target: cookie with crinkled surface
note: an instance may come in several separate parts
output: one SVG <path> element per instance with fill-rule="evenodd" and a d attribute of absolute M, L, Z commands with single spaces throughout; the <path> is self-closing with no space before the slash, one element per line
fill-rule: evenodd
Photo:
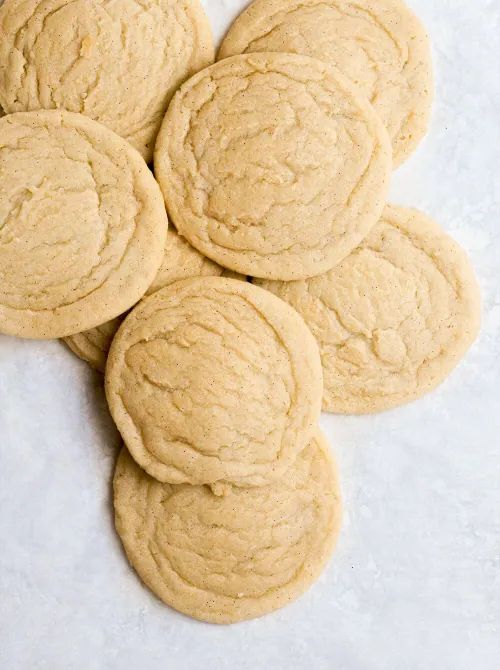
<path fill-rule="evenodd" d="M 317 579 L 330 555 L 340 527 L 341 519 L 340 489 L 336 469 L 324 437 L 318 431 L 282 479 L 266 486 L 247 489 L 232 488 L 225 496 L 215 496 L 209 487 L 163 484 L 147 475 L 123 448 L 117 464 L 114 480 L 115 524 L 130 562 L 146 585 L 166 604 L 194 618 L 215 623 L 231 623 L 264 615 L 286 605 L 296 599 Z"/>
<path fill-rule="evenodd" d="M 81 359 L 87 362 L 91 367 L 100 372 L 104 372 L 109 349 L 113 339 L 119 327 L 123 320 L 124 316 L 119 316 L 97 327 L 63 338 L 65 343 L 73 353 Z"/>
<path fill-rule="evenodd" d="M 6 115 L 0 122 L 0 332 L 23 337 L 52 338 L 67 336 L 106 322 L 127 310 L 140 299 L 154 279 L 162 261 L 168 222 L 161 192 L 140 154 L 118 135 L 85 116 L 63 111 L 50 110 Z"/>
<path fill-rule="evenodd" d="M 189 244 L 172 228 L 168 229 L 162 265 L 146 294 L 148 295 L 178 280 L 196 276 L 219 276 L 225 271 L 219 266 L 203 256 Z M 124 317 L 120 316 L 98 327 L 64 338 L 65 342 L 74 353 L 100 372 L 104 372 L 107 356 L 113 339 Z"/>
<path fill-rule="evenodd" d="M 427 131 L 433 95 L 433 80 L 429 40 L 421 23 L 402 0 L 281 0 L 256 0 L 233 23 L 219 51 L 219 59 L 243 53 L 264 52 L 287 52 L 313 56 L 338 67 L 359 89 L 373 105 L 386 127 L 392 141 L 394 166 L 400 165 L 412 152 Z"/>
<path fill-rule="evenodd" d="M 124 321 L 113 341 L 106 366 L 105 387 L 111 413 L 132 456 L 153 477 L 169 483 L 211 484 L 227 482 L 242 486 L 261 486 L 281 476 L 312 436 L 320 414 L 322 390 L 321 363 L 317 346 L 302 318 L 288 305 L 269 293 L 247 282 L 216 277 L 206 277 L 180 281 L 144 299 Z"/>
<path fill-rule="evenodd" d="M 390 143 L 386 130 L 371 106 L 336 69 L 316 59 L 292 54 L 257 54 L 237 56 L 221 61 L 197 74 L 182 86 L 171 102 L 157 140 L 155 152 L 155 173 L 164 194 L 168 211 L 177 229 L 200 251 L 220 264 L 243 274 L 267 278 L 288 280 L 308 277 L 326 271 L 348 254 L 366 235 L 379 218 L 384 205 L 392 164 Z"/>
<path fill-rule="evenodd" d="M 147 161 L 151 160 L 156 136 L 171 96 L 184 80 L 213 61 L 214 53 L 210 27 L 202 6 L 197 0 L 147 0 L 143 2 L 132 0 L 6 0 L 0 8 L 0 103 L 7 112 L 31 111 L 39 109 L 61 108 L 84 114 L 106 125 L 137 148 Z"/>
<path fill-rule="evenodd" d="M 387 206 L 378 225 L 355 251 L 329 272 L 306 281 L 292 282 L 256 282 L 286 301 L 301 314 L 315 336 L 321 351 L 324 379 L 323 408 L 328 411 L 343 413 L 366 413 L 384 410 L 413 400 L 434 389 L 453 370 L 477 336 L 480 322 L 480 296 L 473 270 L 463 250 L 434 222 L 416 210 Z"/>

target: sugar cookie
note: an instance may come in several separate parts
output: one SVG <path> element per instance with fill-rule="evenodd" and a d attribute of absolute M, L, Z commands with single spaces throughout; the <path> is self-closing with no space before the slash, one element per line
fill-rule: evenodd
<path fill-rule="evenodd" d="M 380 221 L 361 245 L 340 264 L 327 273 L 309 280 L 289 283 L 275 282 L 257 282 L 262 286 L 288 302 L 303 316 L 317 340 L 321 352 L 325 385 L 323 407 L 328 411 L 343 413 L 366 413 L 380 411 L 411 401 L 434 389 L 453 369 L 477 336 L 480 320 L 480 296 L 472 268 L 464 252 L 438 225 L 419 211 L 390 206 L 386 208 Z"/>
<path fill-rule="evenodd" d="M 155 151 L 155 172 L 165 197 L 169 213 L 178 230 L 200 251 L 220 264 L 243 274 L 285 280 L 308 277 L 328 270 L 356 247 L 379 218 L 384 205 L 392 163 L 390 142 L 386 131 L 373 109 L 334 68 L 315 59 L 296 55 L 275 53 L 242 55 L 221 61 L 192 77 L 174 96 L 160 131 Z"/>
<path fill-rule="evenodd" d="M 311 438 L 320 414 L 322 390 L 321 364 L 317 345 L 301 317 L 285 303 L 269 293 L 248 283 L 232 279 L 205 277 L 178 282 L 144 299 L 125 320 L 113 341 L 108 358 L 105 379 L 106 394 L 112 415 L 133 457 L 147 472 L 161 481 L 172 483 L 210 484 L 226 482 L 244 486 L 261 486 L 282 475 Z"/>
<path fill-rule="evenodd" d="M 167 217 L 159 188 L 141 156 L 124 140 L 105 127 L 82 115 L 54 110 L 13 114 L 2 117 L 0 123 L 0 332 L 23 337 L 40 338 L 56 338 L 82 331 L 103 323 L 124 312 L 139 300 L 153 280 L 162 261 L 167 225 Z"/>
<path fill-rule="evenodd" d="M 384 123 L 392 141 L 394 166 L 400 165 L 411 153 L 427 131 L 433 94 L 433 80 L 429 40 L 421 23 L 402 0 L 280 0 L 256 0 L 239 16 L 230 29 L 220 49 L 219 59 L 243 53 L 264 52 L 286 52 L 313 56 L 338 67 L 360 90 L 370 101 Z"/>
<path fill-rule="evenodd" d="M 97 327 L 63 338 L 65 343 L 76 356 L 85 361 L 93 368 L 98 371 L 104 373 L 108 353 L 113 339 L 119 327 L 123 320 L 124 316 L 119 316 Z"/>
<path fill-rule="evenodd" d="M 171 96 L 184 80 L 213 61 L 214 53 L 210 27 L 201 4 L 196 0 L 148 0 L 144 2 L 129 0 L 6 0 L 0 8 L 0 103 L 7 112 L 60 108 L 84 114 L 102 123 L 130 142 L 147 161 L 151 160 L 156 136 Z"/>
<path fill-rule="evenodd" d="M 247 489 L 234 488 L 226 496 L 218 497 L 208 487 L 163 484 L 147 475 L 123 448 L 117 464 L 114 480 L 115 524 L 130 562 L 146 585 L 165 603 L 194 618 L 215 623 L 231 623 L 260 616 L 286 605 L 301 595 L 317 579 L 330 555 L 339 530 L 341 519 L 340 489 L 336 469 L 323 436 L 318 432 L 287 472 L 283 478 L 266 486 Z"/>

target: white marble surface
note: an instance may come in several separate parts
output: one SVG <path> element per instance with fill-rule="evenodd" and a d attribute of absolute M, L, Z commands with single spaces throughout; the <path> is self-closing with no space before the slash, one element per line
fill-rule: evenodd
<path fill-rule="evenodd" d="M 481 337 L 458 370 L 437 392 L 407 407 L 368 418 L 324 417 L 322 421 L 341 467 L 346 517 L 337 553 L 319 583 L 295 604 L 263 619 L 225 628 L 196 623 L 166 608 L 145 589 L 130 570 L 113 531 L 110 501 L 110 479 L 118 441 L 107 412 L 98 377 L 58 342 L 30 342 L 0 337 L 0 670 L 224 670 L 243 669 L 294 670 L 497 670 L 500 666 L 500 49 L 500 4 L 498 0 L 413 0 L 412 5 L 427 25 L 432 37 L 437 78 L 437 99 L 431 132 L 415 156 L 395 175 L 391 197 L 398 203 L 417 206 L 431 214 L 469 250 L 480 279 L 484 298 L 484 322 Z M 206 5 L 218 38 L 243 4 L 240 0 L 206 0 Z"/>

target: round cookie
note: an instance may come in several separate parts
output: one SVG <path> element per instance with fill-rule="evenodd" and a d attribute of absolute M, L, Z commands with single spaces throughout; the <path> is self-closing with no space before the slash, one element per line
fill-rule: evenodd
<path fill-rule="evenodd" d="M 165 197 L 169 213 L 178 230 L 200 251 L 220 264 L 243 274 L 267 278 L 288 280 L 308 277 L 328 270 L 354 249 L 377 221 L 383 208 L 392 166 L 390 143 L 385 129 L 373 109 L 335 68 L 310 57 L 279 53 L 265 54 L 234 56 L 221 61 L 192 77 L 175 95 L 165 117 L 155 148 L 155 172 Z"/>
<path fill-rule="evenodd" d="M 148 295 L 178 280 L 196 276 L 220 276 L 223 272 L 223 268 L 204 257 L 184 240 L 173 228 L 168 228 L 163 261 L 154 281 L 146 293 Z M 118 317 L 100 326 L 65 338 L 64 341 L 75 354 L 100 372 L 104 372 L 107 357 L 111 343 L 124 317 Z"/>
<path fill-rule="evenodd" d="M 91 367 L 104 374 L 108 353 L 113 339 L 119 327 L 123 320 L 124 316 L 119 316 L 97 327 L 63 338 L 65 343 L 73 353 L 81 359 L 87 362 Z"/>
<path fill-rule="evenodd" d="M 402 0 L 272 0 L 256 0 L 234 22 L 220 48 L 219 59 L 243 53 L 266 52 L 287 52 L 312 56 L 334 65 L 353 82 L 371 103 L 385 125 L 392 141 L 394 166 L 401 164 L 414 150 L 427 131 L 433 95 L 433 80 L 429 39 L 421 23 Z"/>
<path fill-rule="evenodd" d="M 223 274 L 225 268 L 223 268 L 201 254 L 186 241 L 183 237 L 179 235 L 175 229 L 171 228 L 167 234 L 167 242 L 165 248 L 165 253 L 163 262 L 154 281 L 146 293 L 146 295 L 150 295 L 158 290 L 175 282 L 184 279 L 197 276 L 219 276 Z"/>
<path fill-rule="evenodd" d="M 185 280 L 160 290 L 142 301 L 124 321 L 112 343 L 106 368 L 105 387 L 111 413 L 132 456 L 151 475 L 163 482 L 199 484 L 229 483 L 244 486 L 261 486 L 282 475 L 313 434 L 320 414 L 322 390 L 321 361 L 316 343 L 301 317 L 283 301 L 248 283 L 232 279 L 205 277 Z"/>
<path fill-rule="evenodd" d="M 82 115 L 53 110 L 6 115 L 0 121 L 0 306 L 0 333 L 35 338 L 56 338 L 82 331 L 103 323 L 124 312 L 139 300 L 154 279 L 162 260 L 168 221 L 160 190 L 142 158 L 127 142 L 103 126 Z"/>
<path fill-rule="evenodd" d="M 146 585 L 166 604 L 194 618 L 214 623 L 231 623 L 264 615 L 288 604 L 304 593 L 320 574 L 332 551 L 341 523 L 340 489 L 336 469 L 323 436 L 318 432 L 292 465 L 283 478 L 266 486 L 248 489 L 233 488 L 226 496 L 214 496 L 209 487 L 163 484 L 148 476 L 123 448 L 117 464 L 114 480 L 115 524 L 130 562 Z"/>
<path fill-rule="evenodd" d="M 7 112 L 60 108 L 84 114 L 102 123 L 130 142 L 149 162 L 152 158 L 155 139 L 172 94 L 184 80 L 215 60 L 210 27 L 199 0 L 149 0 L 145 2 L 122 0 L 6 0 L 0 8 L 0 103 Z"/>
<path fill-rule="evenodd" d="M 327 273 L 309 280 L 285 284 L 280 282 L 256 282 L 293 306 L 303 317 L 315 336 L 321 351 L 324 380 L 323 410 L 349 414 L 377 412 L 409 402 L 434 389 L 453 369 L 477 336 L 480 323 L 480 296 L 473 270 L 464 252 L 438 225 L 416 210 L 387 206 L 380 221 L 359 247 L 340 264 Z"/>

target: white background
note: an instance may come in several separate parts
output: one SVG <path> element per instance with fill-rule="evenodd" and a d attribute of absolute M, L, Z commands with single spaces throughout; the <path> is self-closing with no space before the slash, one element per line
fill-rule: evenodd
<path fill-rule="evenodd" d="M 500 666 L 500 6 L 499 0 L 415 0 L 411 3 L 431 33 L 438 91 L 431 132 L 414 156 L 394 175 L 392 201 L 418 207 L 435 217 L 470 253 L 483 289 L 484 319 L 481 337 L 457 371 L 433 394 L 407 407 L 366 418 L 324 416 L 322 420 L 341 468 L 346 515 L 338 550 L 319 583 L 295 604 L 262 619 L 227 627 L 202 624 L 183 617 L 162 604 L 144 588 L 128 566 L 112 526 L 110 482 L 118 441 L 106 408 L 99 377 L 58 342 L 32 342 L 0 337 L 0 670 L 213 670 L 253 669 L 286 670 L 497 670 Z M 205 0 L 217 40 L 244 4 L 240 0 Z"/>

